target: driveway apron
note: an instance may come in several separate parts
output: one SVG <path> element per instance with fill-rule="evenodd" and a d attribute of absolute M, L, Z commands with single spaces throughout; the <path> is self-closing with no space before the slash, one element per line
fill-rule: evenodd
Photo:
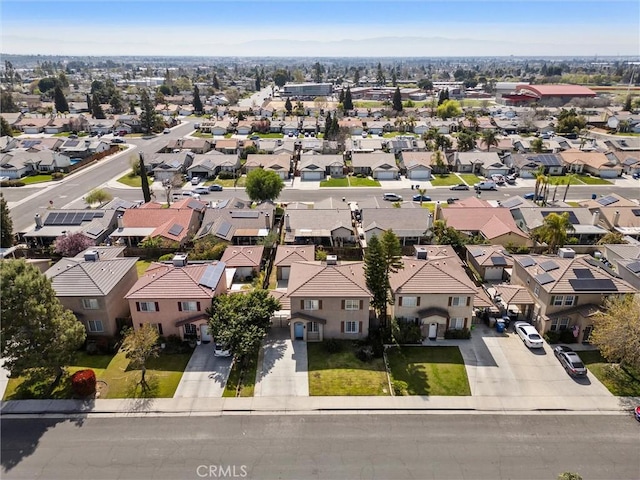
<path fill-rule="evenodd" d="M 174 398 L 199 398 L 222 397 L 229 374 L 232 361 L 231 357 L 216 357 L 213 355 L 214 349 L 214 343 L 204 343 L 196 347 L 189 361 L 174 395 Z"/>
<path fill-rule="evenodd" d="M 264 342 L 259 357 L 259 362 L 254 393 L 255 397 L 278 396 L 309 396 L 308 379 L 307 346 L 305 342 L 300 340 L 291 341 L 288 328 L 272 328 Z"/>

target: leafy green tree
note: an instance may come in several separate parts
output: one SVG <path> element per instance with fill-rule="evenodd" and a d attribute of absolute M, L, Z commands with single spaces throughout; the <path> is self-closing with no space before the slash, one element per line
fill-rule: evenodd
<path fill-rule="evenodd" d="M 441 89 L 438 95 L 438 106 L 442 105 L 445 101 L 449 100 L 449 93 L 448 89 L 443 89 L 442 91 Z"/>
<path fill-rule="evenodd" d="M 13 225 L 7 203 L 2 193 L 0 193 L 0 247 L 5 248 L 11 247 L 14 243 L 13 229 Z"/>
<path fill-rule="evenodd" d="M 141 107 L 142 111 L 140 115 L 140 120 L 142 131 L 148 134 L 151 133 L 156 126 L 157 115 L 153 104 L 146 89 L 143 89 L 141 93 Z"/>
<path fill-rule="evenodd" d="M 193 104 L 194 110 L 196 114 L 201 114 L 203 111 L 203 106 L 199 93 L 199 89 L 197 85 L 194 85 L 193 92 Z"/>
<path fill-rule="evenodd" d="M 158 330 L 150 324 L 146 324 L 135 330 L 130 328 L 124 332 L 124 339 L 121 347 L 127 357 L 130 361 L 130 366 L 141 371 L 141 378 L 139 383 L 143 390 L 148 390 L 148 385 L 146 379 L 146 365 L 149 359 L 159 355 L 158 341 L 159 337 Z"/>
<path fill-rule="evenodd" d="M 585 128 L 587 123 L 585 118 L 577 113 L 574 109 L 566 110 L 568 109 L 562 109 L 560 113 L 558 114 L 557 131 L 561 133 L 577 133 Z"/>
<path fill-rule="evenodd" d="M 623 109 L 624 111 L 631 112 L 632 110 L 632 99 L 631 95 L 627 95 L 625 101 Z"/>
<path fill-rule="evenodd" d="M 68 112 L 69 108 L 68 103 L 60 86 L 56 86 L 54 90 L 54 103 L 56 111 L 60 113 Z"/>
<path fill-rule="evenodd" d="M 98 119 L 104 119 L 107 117 L 106 116 L 102 107 L 98 96 L 95 92 L 92 97 L 91 104 L 92 114 L 93 118 Z"/>
<path fill-rule="evenodd" d="M 288 96 L 285 102 L 285 109 L 288 115 L 291 115 L 293 108 L 291 101 L 289 97 Z"/>
<path fill-rule="evenodd" d="M 59 79 L 55 77 L 46 77 L 38 80 L 38 88 L 42 94 L 46 94 L 50 90 L 56 89 L 55 87 L 60 85 Z"/>
<path fill-rule="evenodd" d="M 424 78 L 419 80 L 417 84 L 419 88 L 426 91 L 430 91 L 433 90 L 433 84 L 431 80 L 427 78 Z"/>
<path fill-rule="evenodd" d="M 13 131 L 11 127 L 4 117 L 0 116 L 0 136 L 6 136 L 13 137 Z"/>
<path fill-rule="evenodd" d="M 397 112 L 401 112 L 403 109 L 401 93 L 399 87 L 397 87 L 394 93 L 394 94 L 392 102 L 392 106 L 393 110 Z"/>
<path fill-rule="evenodd" d="M 603 356 L 611 362 L 619 362 L 622 367 L 631 368 L 635 373 L 640 372 L 640 300 L 637 296 L 631 295 L 620 296 L 616 295 L 611 295 L 604 301 L 604 309 L 594 315 L 594 329 L 589 339 L 591 343 L 598 347 Z"/>
<path fill-rule="evenodd" d="M 433 224 L 432 231 L 433 238 L 432 239 L 433 243 L 439 245 L 450 245 L 455 249 L 459 249 L 469 242 L 465 236 L 454 228 L 447 225 L 445 220 L 435 220 Z M 429 232 L 425 232 L 426 235 Z"/>
<path fill-rule="evenodd" d="M 347 111 L 353 110 L 354 107 L 350 87 L 348 86 L 345 92 L 344 100 L 343 105 L 344 110 Z"/>
<path fill-rule="evenodd" d="M 619 232 L 609 232 L 603 236 L 597 243 L 598 245 L 615 244 L 626 244 L 629 242 L 624 239 L 624 235 Z"/>
<path fill-rule="evenodd" d="M 243 365 L 256 354 L 270 326 L 270 320 L 274 312 L 281 308 L 279 301 L 269 294 L 269 290 L 255 289 L 248 293 L 225 295 L 220 295 L 213 298 L 212 305 L 207 311 L 210 317 L 209 322 L 210 331 L 216 342 L 229 345 L 237 361 Z"/>
<path fill-rule="evenodd" d="M 457 139 L 457 150 L 461 152 L 471 151 L 476 148 L 476 142 L 475 137 L 473 134 L 465 132 L 459 132 Z"/>
<path fill-rule="evenodd" d="M 436 108 L 436 114 L 438 117 L 443 119 L 459 117 L 462 112 L 459 102 L 455 100 L 446 100 Z"/>
<path fill-rule="evenodd" d="M 13 97 L 11 92 L 2 91 L 0 94 L 0 112 L 10 113 L 14 113 L 19 111 L 18 105 L 14 102 Z"/>
<path fill-rule="evenodd" d="M 286 70 L 282 69 L 279 69 L 274 72 L 273 76 L 273 80 L 275 84 L 279 87 L 283 87 L 286 83 L 288 79 L 288 74 Z"/>
<path fill-rule="evenodd" d="M 498 145 L 498 140 L 496 131 L 492 129 L 486 129 L 481 132 L 481 137 L 486 147 L 487 153 L 492 146 L 497 147 Z"/>
<path fill-rule="evenodd" d="M 246 179 L 246 190 L 250 199 L 257 202 L 270 201 L 277 199 L 284 185 L 284 183 L 278 174 L 272 171 L 268 171 L 260 168 L 248 172 Z"/>
<path fill-rule="evenodd" d="M 124 103 L 121 96 L 119 91 L 116 90 L 112 96 L 110 98 L 109 103 L 111 107 L 111 111 L 116 114 L 120 114 L 123 113 L 124 109 Z"/>
<path fill-rule="evenodd" d="M 84 199 L 87 204 L 92 205 L 96 203 L 101 204 L 105 203 L 105 202 L 110 200 L 114 197 L 109 193 L 102 189 L 94 189 L 87 194 Z"/>
<path fill-rule="evenodd" d="M 531 151 L 535 153 L 542 153 L 544 149 L 544 143 L 542 139 L 538 137 L 537 137 L 530 142 Z"/>
<path fill-rule="evenodd" d="M 208 234 L 194 241 L 194 245 L 192 250 L 190 253 L 189 258 L 195 260 L 219 260 L 222 256 L 228 244 L 225 242 L 219 240 L 213 235 Z"/>
<path fill-rule="evenodd" d="M 322 82 L 322 77 L 325 70 L 323 66 L 318 62 L 316 62 L 313 67 L 314 79 L 315 82 L 318 83 Z"/>
<path fill-rule="evenodd" d="M 558 248 L 563 246 L 566 244 L 568 236 L 568 232 L 573 232 L 575 229 L 569 220 L 569 214 L 566 212 L 559 214 L 553 212 L 545 217 L 543 225 L 539 229 L 539 236 L 540 240 L 544 241 L 548 246 L 549 253 L 555 253 Z"/>
<path fill-rule="evenodd" d="M 49 279 L 36 267 L 21 259 L 19 260 L 7 260 L 0 262 L 1 313 L 2 321 L 0 328 L 0 348 L 5 367 L 14 376 L 19 376 L 30 370 L 39 371 L 56 376 L 51 389 L 59 382 L 65 366 L 71 365 L 76 352 L 82 345 L 86 337 L 85 327 L 79 322 L 71 311 L 64 308 L 59 301 Z"/>

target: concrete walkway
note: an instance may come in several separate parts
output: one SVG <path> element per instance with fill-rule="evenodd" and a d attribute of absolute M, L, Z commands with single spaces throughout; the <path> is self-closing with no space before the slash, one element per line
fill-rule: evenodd
<path fill-rule="evenodd" d="M 214 349 L 214 343 L 204 343 L 196 347 L 179 383 L 173 398 L 203 398 L 222 397 L 231 368 L 231 358 L 216 357 L 213 355 Z"/>
<path fill-rule="evenodd" d="M 293 342 L 290 338 L 289 330 L 285 328 L 272 328 L 264 342 L 258 360 L 258 368 L 254 393 L 254 397 L 272 397 L 277 396 L 298 397 L 309 396 L 308 381 L 307 344 L 299 340 Z"/>

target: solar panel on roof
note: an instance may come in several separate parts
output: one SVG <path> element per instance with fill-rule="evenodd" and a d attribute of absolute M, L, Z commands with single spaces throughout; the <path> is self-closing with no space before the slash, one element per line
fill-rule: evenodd
<path fill-rule="evenodd" d="M 518 260 L 521 265 L 526 268 L 536 264 L 535 260 L 534 260 L 530 257 L 523 257 Z"/>
<path fill-rule="evenodd" d="M 56 219 L 58 214 L 56 213 L 50 213 L 46 218 L 44 221 L 44 225 L 54 225 L 54 219 Z"/>
<path fill-rule="evenodd" d="M 79 144 L 79 140 L 67 140 L 69 141 L 65 142 L 65 147 L 74 147 L 78 145 Z"/>
<path fill-rule="evenodd" d="M 501 202 L 501 206 L 505 208 L 512 208 L 522 204 L 524 200 L 518 197 L 515 197 L 503 202 Z"/>
<path fill-rule="evenodd" d="M 234 218 L 257 218 L 260 216 L 260 212 L 256 211 L 233 211 L 235 212 L 231 212 L 231 217 Z"/>
<path fill-rule="evenodd" d="M 590 269 L 577 268 L 573 269 L 573 271 L 577 279 L 578 278 L 581 279 L 594 278 L 592 273 Z"/>
<path fill-rule="evenodd" d="M 98 236 L 105 230 L 104 226 L 97 224 L 89 227 L 86 231 L 89 235 Z"/>
<path fill-rule="evenodd" d="M 572 211 L 542 211 L 541 213 L 544 218 L 545 218 L 552 213 L 556 213 L 557 215 L 561 215 L 565 213 L 567 213 L 569 217 L 569 221 L 572 225 L 576 225 L 580 224 L 574 212 Z"/>
<path fill-rule="evenodd" d="M 554 270 L 559 268 L 559 267 L 554 261 L 550 260 L 546 261 L 539 264 L 542 269 L 546 272 Z"/>
<path fill-rule="evenodd" d="M 215 234 L 224 237 L 226 237 L 229 233 L 232 227 L 233 226 L 229 223 L 225 221 L 223 221 L 218 228 Z"/>
<path fill-rule="evenodd" d="M 184 227 L 178 224 L 173 224 L 173 225 L 168 232 L 168 233 L 172 235 L 177 236 L 184 230 Z"/>
<path fill-rule="evenodd" d="M 633 209 L 631 210 L 634 216 L 640 216 L 640 209 Z"/>
<path fill-rule="evenodd" d="M 187 203 L 187 207 L 192 209 L 195 210 L 202 209 L 203 207 L 203 205 L 201 203 L 194 199 L 192 199 Z"/>
<path fill-rule="evenodd" d="M 569 282 L 572 287 L 575 291 L 617 291 L 617 287 L 611 279 L 570 279 Z"/>
<path fill-rule="evenodd" d="M 601 198 L 596 201 L 603 206 L 607 206 L 614 203 L 618 202 L 619 200 L 615 197 L 609 195 Z"/>
<path fill-rule="evenodd" d="M 494 266 L 506 266 L 507 264 L 506 259 L 502 256 L 492 256 L 491 258 L 491 262 L 492 262 Z"/>
<path fill-rule="evenodd" d="M 219 262 L 214 265 L 208 265 L 198 283 L 205 286 L 209 288 L 215 289 L 218 284 L 226 266 L 224 262 Z"/>
<path fill-rule="evenodd" d="M 541 285 L 544 285 L 552 282 L 555 280 L 548 273 L 545 273 L 537 275 L 533 278 Z"/>
<path fill-rule="evenodd" d="M 636 274 L 640 273 L 640 261 L 635 261 L 637 262 L 630 263 L 627 267 L 629 270 L 635 274 Z"/>

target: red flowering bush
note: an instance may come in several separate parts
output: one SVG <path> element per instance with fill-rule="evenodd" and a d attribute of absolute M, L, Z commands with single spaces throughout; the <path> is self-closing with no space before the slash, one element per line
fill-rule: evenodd
<path fill-rule="evenodd" d="M 74 373 L 71 378 L 72 389 L 75 395 L 81 397 L 85 397 L 94 394 L 96 391 L 96 379 L 95 372 L 89 368 L 84 370 L 81 370 Z"/>

